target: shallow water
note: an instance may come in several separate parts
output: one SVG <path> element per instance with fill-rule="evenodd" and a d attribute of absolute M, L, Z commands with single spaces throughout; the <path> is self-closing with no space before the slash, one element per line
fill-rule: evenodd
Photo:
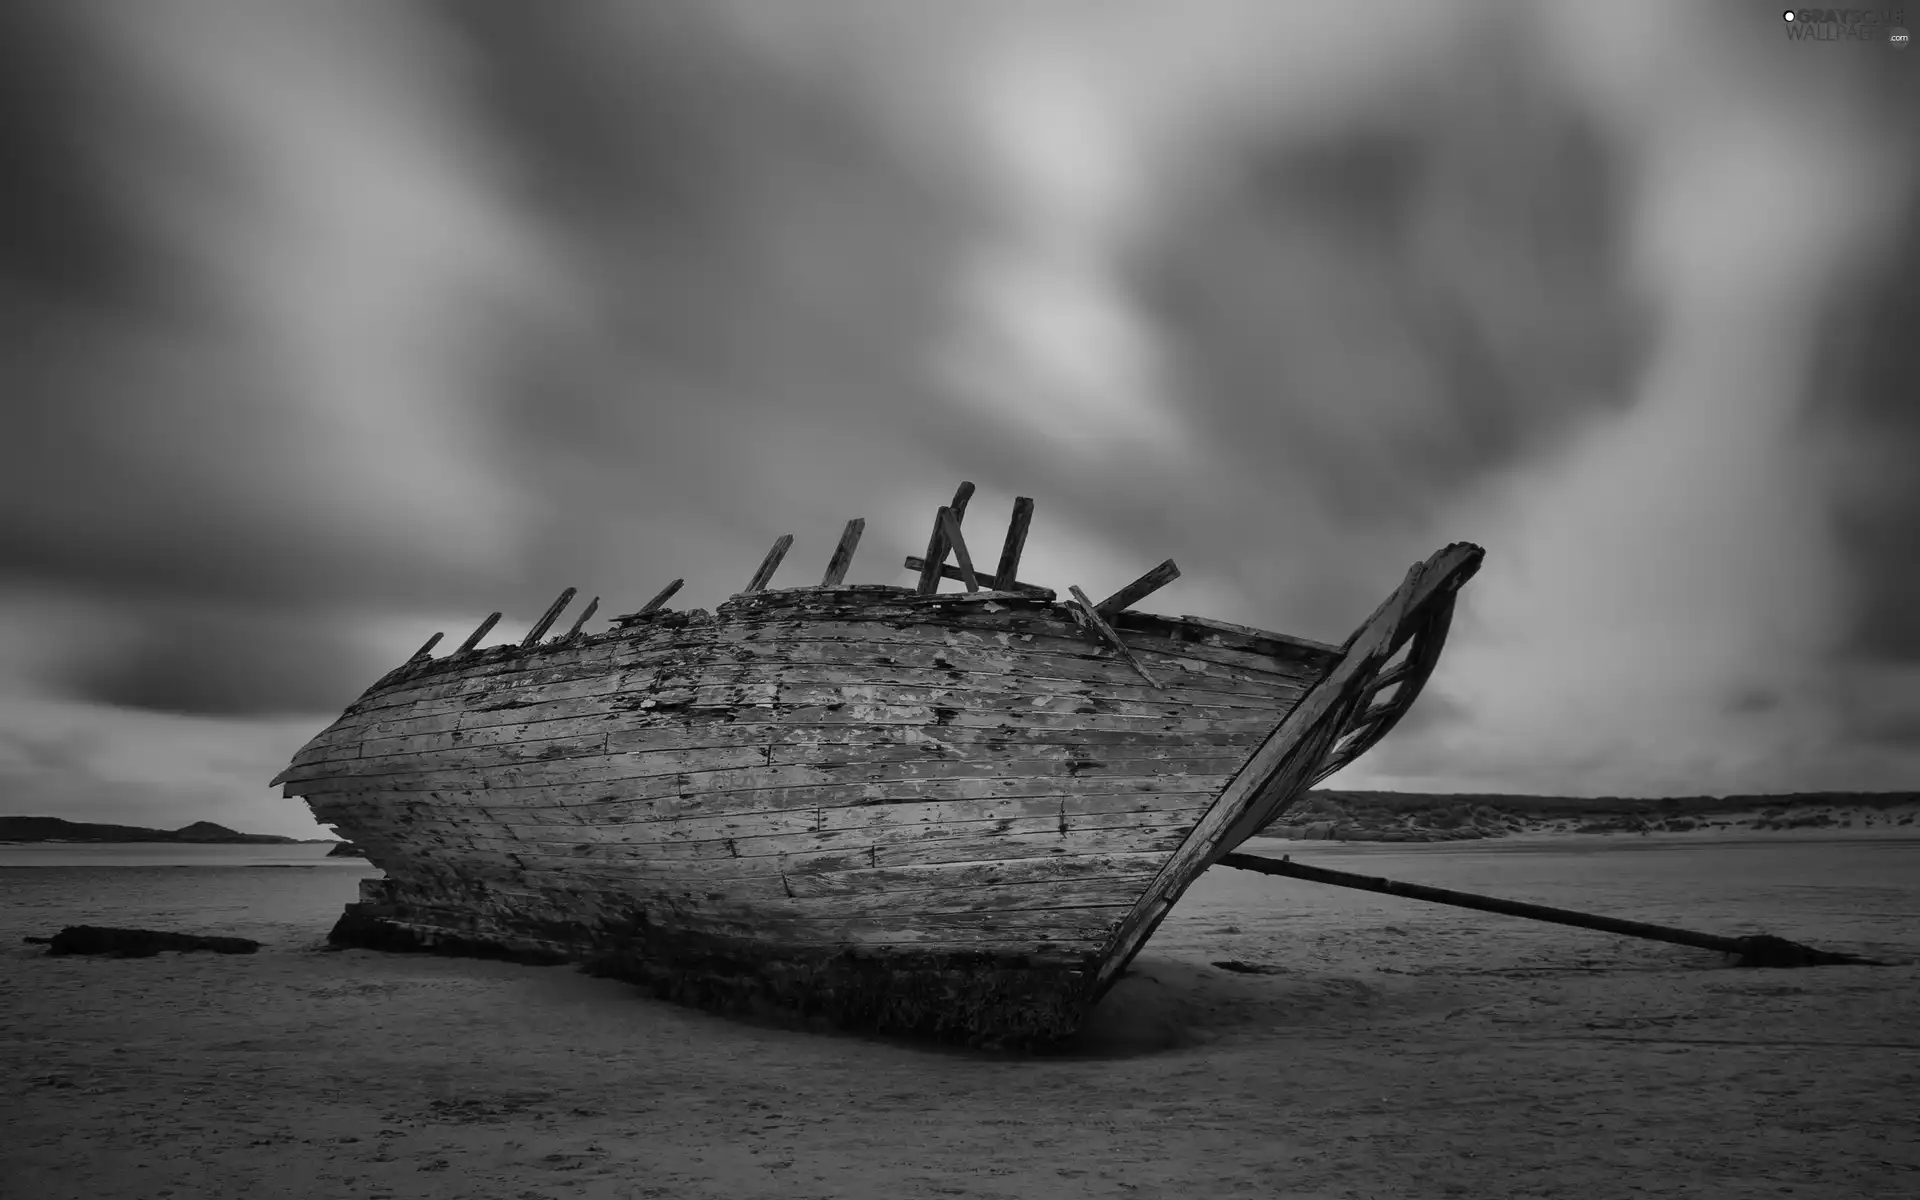
<path fill-rule="evenodd" d="M 1571 841 L 1520 839 L 1415 846 L 1254 840 L 1243 851 L 1388 878 L 1735 936 L 1762 931 L 1828 948 L 1920 955 L 1920 837 L 1710 840 L 1678 838 L 1584 837 Z M 36 845 L 0 846 L 0 931 L 49 933 L 62 924 L 88 923 L 220 932 L 284 942 L 322 937 L 363 879 L 380 873 L 362 858 L 326 858 L 327 846 Z M 1306 920 L 1323 929 L 1329 919 L 1358 931 L 1384 924 L 1484 931 L 1492 939 L 1531 922 L 1216 866 L 1191 888 L 1153 943 L 1180 939 L 1201 927 L 1232 921 L 1251 932 Z M 1567 938 L 1603 940 L 1608 936 L 1568 930 Z"/>
<path fill-rule="evenodd" d="M 363 858 L 326 858 L 329 845 L 38 844 L 0 846 L 0 932 L 10 939 L 29 934 L 45 936 L 68 924 L 95 924 L 250 937 L 269 943 L 323 937 L 344 904 L 356 899 L 359 879 L 380 874 Z"/>

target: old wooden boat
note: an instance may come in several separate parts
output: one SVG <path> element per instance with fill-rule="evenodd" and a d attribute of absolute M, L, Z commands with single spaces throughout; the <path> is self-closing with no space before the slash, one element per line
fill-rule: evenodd
<path fill-rule="evenodd" d="M 1066 599 L 1016 578 L 1033 502 L 1019 498 L 995 572 L 976 569 L 961 529 L 971 484 L 938 512 L 916 587 L 843 584 L 863 522 L 850 522 L 820 586 L 768 588 L 792 538 L 781 538 L 743 591 L 710 613 L 665 608 L 679 581 L 602 634 L 582 633 L 598 599 L 558 638 L 546 634 L 574 593 L 569 588 L 517 644 L 477 649 L 496 612 L 452 656 L 431 657 L 439 635 L 360 697 L 274 780 L 362 849 L 387 878 L 367 881 L 330 936 L 335 944 L 563 961 L 639 981 L 671 999 L 721 1010 L 786 1011 L 858 1026 L 989 1044 L 1041 1044 L 1070 1037 L 1193 880 L 1318 782 L 1375 744 L 1410 706 L 1440 654 L 1458 588 L 1477 570 L 1483 551 L 1455 543 L 1418 565 L 1341 646 L 1208 620 L 1138 613 L 1132 606 L 1179 573 L 1170 560 L 1099 604 L 1074 587 Z"/>

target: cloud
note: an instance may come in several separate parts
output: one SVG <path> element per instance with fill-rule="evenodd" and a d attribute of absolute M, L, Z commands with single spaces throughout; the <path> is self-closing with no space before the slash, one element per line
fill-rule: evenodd
<path fill-rule="evenodd" d="M 263 770 L 436 628 L 455 640 L 495 608 L 508 639 L 569 583 L 617 614 L 683 576 L 682 604 L 710 606 L 739 587 L 776 535 L 798 537 L 778 583 L 811 582 L 847 517 L 870 518 L 854 579 L 895 580 L 959 478 L 981 485 L 970 527 L 991 543 L 1014 493 L 1040 501 L 1026 577 L 1101 593 L 1171 554 L 1186 571 L 1165 606 L 1339 641 L 1419 557 L 1460 536 L 1490 547 L 1422 713 L 1355 769 L 1462 786 L 1756 788 L 1781 779 L 1894 779 L 1902 768 L 1920 501 L 1903 467 L 1920 433 L 1908 410 L 1914 216 L 1884 135 L 1913 80 L 1766 40 L 1778 25 L 1735 9 L 1390 2 L 1358 22 L 1264 0 L 946 5 L 844 0 L 783 4 L 391 4 L 367 11 L 169 0 L 154 18 L 28 1 L 0 15 L 7 79 L 29 102 L 0 113 L 11 220 L 0 224 L 0 314 L 24 334 L 0 366 L 14 437 L 0 451 L 0 692 L 97 730 L 103 748 L 149 746 L 151 728 L 196 729 Z M 156 759 L 215 790 L 240 785 L 207 767 Z"/>

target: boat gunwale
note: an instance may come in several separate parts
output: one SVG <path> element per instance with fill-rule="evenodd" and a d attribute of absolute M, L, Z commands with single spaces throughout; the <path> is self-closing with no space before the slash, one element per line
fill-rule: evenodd
<path fill-rule="evenodd" d="M 621 641 L 641 641 L 650 630 L 733 623 L 747 614 L 797 607 L 811 597 L 867 601 L 866 607 L 879 608 L 901 603 L 935 612 L 960 606 L 991 603 L 1043 614 L 1078 628 L 1072 605 L 1019 592 L 993 591 L 923 594 L 901 585 L 856 584 L 827 587 L 819 585 L 736 593 L 711 611 L 698 609 L 653 613 L 595 634 L 564 635 L 529 646 L 508 642 L 436 658 L 420 658 L 400 665 L 370 685 L 353 703 L 356 707 L 381 692 L 474 667 L 524 661 L 534 670 L 542 656 Z M 1342 654 L 1339 646 L 1297 636 L 1190 615 L 1173 616 L 1125 609 L 1106 618 L 1116 629 L 1157 638 L 1174 644 L 1199 643 L 1280 660 L 1320 657 L 1322 671 L 1330 669 Z M 821 623 L 860 621 L 868 617 L 859 604 L 841 602 L 808 614 Z"/>

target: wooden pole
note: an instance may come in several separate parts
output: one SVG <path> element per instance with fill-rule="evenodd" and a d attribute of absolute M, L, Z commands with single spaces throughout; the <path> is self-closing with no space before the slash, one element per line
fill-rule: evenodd
<path fill-rule="evenodd" d="M 411 663 L 429 657 L 432 651 L 444 636 L 444 632 L 435 632 L 407 661 Z"/>
<path fill-rule="evenodd" d="M 494 612 L 483 621 L 480 625 L 461 645 L 454 653 L 456 656 L 464 654 L 475 648 L 481 640 L 494 626 L 501 619 L 502 613 Z"/>
<path fill-rule="evenodd" d="M 970 593 L 980 591 L 980 584 L 974 571 L 972 560 L 953 509 L 949 507 L 941 510 L 939 516 L 943 535 L 955 556 L 962 582 Z"/>
<path fill-rule="evenodd" d="M 1034 509 L 1034 500 L 1029 497 L 1017 497 L 994 576 L 1002 590 L 1013 590 L 1018 570 Z"/>
<path fill-rule="evenodd" d="M 520 644 L 520 649 L 529 649 L 537 644 L 567 605 L 578 592 L 574 587 L 568 587 L 561 593 L 529 631 Z"/>
<path fill-rule="evenodd" d="M 1148 595 L 1180 577 L 1179 569 L 1172 559 L 1167 559 L 1095 606 L 1096 611 L 1105 617 L 1110 617 L 1133 606 Z"/>
<path fill-rule="evenodd" d="M 937 512 L 916 589 L 919 594 L 931 594 L 936 592 L 950 548 L 946 535 L 941 515 Z M 941 511 L 950 512 L 956 527 L 962 519 L 975 489 L 975 485 L 969 481 L 963 481 L 956 490 L 951 504 Z"/>
<path fill-rule="evenodd" d="M 636 615 L 643 615 L 650 614 L 660 609 L 684 585 L 684 579 L 676 578 L 662 589 L 639 610 Z"/>
<path fill-rule="evenodd" d="M 1739 955 L 1743 966 L 1790 967 L 1817 965 L 1885 965 L 1848 954 L 1821 951 L 1769 935 L 1732 938 L 1647 923 L 1581 913 L 1575 911 L 1384 879 L 1295 863 L 1287 856 L 1279 860 L 1234 852 L 1220 859 L 1220 865 L 1270 874 L 1628 936 L 1690 946 Z"/>
<path fill-rule="evenodd" d="M 839 587 L 843 582 L 864 529 L 864 518 L 855 518 L 848 522 L 832 556 L 822 581 L 821 587 Z"/>
<path fill-rule="evenodd" d="M 953 511 L 954 518 L 956 522 L 963 519 L 971 498 L 975 491 L 975 484 L 969 481 L 963 481 L 958 487 L 949 506 Z"/>
<path fill-rule="evenodd" d="M 793 543 L 793 535 L 786 534 L 777 539 L 744 590 L 747 594 L 763 591 Z"/>
<path fill-rule="evenodd" d="M 916 591 L 920 594 L 932 594 L 937 590 L 948 550 L 945 540 L 944 527 L 937 511 L 924 557 L 921 561 L 920 574 L 916 584 Z"/>
<path fill-rule="evenodd" d="M 600 597 L 593 597 L 587 606 L 576 619 L 565 636 L 565 641 L 570 641 L 579 636 L 584 625 L 596 612 L 600 602 Z"/>

